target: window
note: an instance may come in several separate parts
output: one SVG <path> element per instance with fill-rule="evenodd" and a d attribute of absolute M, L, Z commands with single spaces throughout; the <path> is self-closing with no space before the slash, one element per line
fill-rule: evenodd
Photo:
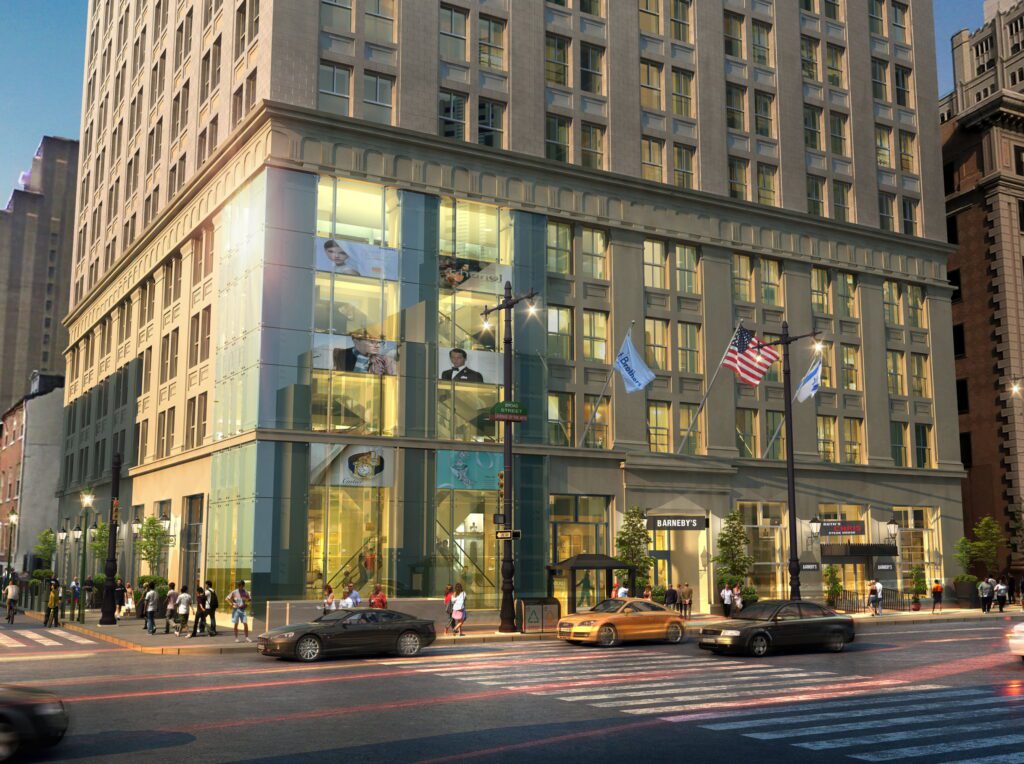
<path fill-rule="evenodd" d="M 548 221 L 547 226 L 547 232 L 546 255 L 548 272 L 563 274 L 572 274 L 572 226 L 568 223 Z"/>
<path fill-rule="evenodd" d="M 589 123 L 581 123 L 581 163 L 583 167 L 591 169 L 604 169 L 604 126 Z"/>
<path fill-rule="evenodd" d="M 505 104 L 495 101 L 480 98 L 478 104 L 477 144 L 498 148 L 504 148 L 504 124 Z"/>
<path fill-rule="evenodd" d="M 478 51 L 479 65 L 483 68 L 500 71 L 504 70 L 504 44 L 505 22 L 501 20 L 480 15 L 479 21 L 479 42 Z"/>
<path fill-rule="evenodd" d="M 902 218 L 902 232 L 906 235 L 916 235 L 917 231 L 917 217 L 918 201 L 910 198 L 904 197 L 901 202 Z"/>
<path fill-rule="evenodd" d="M 887 192 L 879 192 L 878 197 L 879 219 L 879 227 L 885 231 L 894 231 L 894 212 L 895 196 Z"/>
<path fill-rule="evenodd" d="M 547 309 L 547 349 L 549 357 L 571 360 L 573 356 L 573 325 L 572 308 L 550 305 Z"/>
<path fill-rule="evenodd" d="M 584 310 L 583 315 L 583 354 L 584 360 L 608 363 L 608 341 L 607 336 L 608 314 L 600 311 Z"/>
<path fill-rule="evenodd" d="M 641 60 L 640 65 L 640 77 L 641 91 L 640 96 L 642 109 L 662 110 L 662 67 L 659 63 Z"/>
<path fill-rule="evenodd" d="M 676 245 L 675 252 L 676 257 L 677 291 L 686 294 L 700 294 L 699 266 L 699 251 L 697 247 L 686 245 Z"/>
<path fill-rule="evenodd" d="M 923 288 L 916 285 L 906 285 L 905 294 L 907 325 L 916 328 L 926 328 L 925 313 L 925 300 Z"/>
<path fill-rule="evenodd" d="M 901 288 L 899 283 L 894 281 L 887 280 L 883 282 L 883 306 L 885 321 L 886 325 L 898 326 L 903 324 L 902 311 Z"/>
<path fill-rule="evenodd" d="M 964 324 L 955 324 L 952 328 L 952 333 L 954 354 L 955 358 L 962 358 L 966 356 L 966 345 L 964 328 Z"/>
<path fill-rule="evenodd" d="M 439 95 L 439 102 L 438 113 L 439 125 L 438 129 L 440 137 L 459 140 L 464 140 L 466 136 L 466 95 L 447 91 L 441 91 Z"/>
<path fill-rule="evenodd" d="M 365 30 L 366 38 L 372 42 L 392 43 L 394 38 L 394 0 L 364 0 L 365 16 Z"/>
<path fill-rule="evenodd" d="M 678 371 L 683 373 L 698 374 L 702 373 L 701 364 L 700 341 L 700 325 L 686 322 L 679 322 L 677 326 L 678 340 Z"/>
<path fill-rule="evenodd" d="M 969 402 L 968 379 L 956 379 L 956 389 L 957 409 L 958 413 L 969 413 Z"/>
<path fill-rule="evenodd" d="M 211 93 L 219 87 L 221 66 L 221 38 L 218 37 L 202 59 L 200 73 L 200 103 L 205 103 Z"/>
<path fill-rule="evenodd" d="M 735 415 L 736 447 L 738 451 L 739 458 L 755 459 L 760 457 L 758 444 L 757 411 L 751 409 L 737 408 Z"/>
<path fill-rule="evenodd" d="M 973 465 L 971 434 L 968 432 L 959 434 L 959 443 L 961 459 L 962 464 L 966 469 L 970 469 Z"/>
<path fill-rule="evenodd" d="M 830 19 L 835 20 L 841 20 L 842 17 L 840 7 L 841 0 L 823 0 L 825 16 Z"/>
<path fill-rule="evenodd" d="M 827 44 L 826 49 L 826 63 L 828 84 L 833 87 L 840 88 L 845 88 L 844 63 L 844 54 L 845 52 L 843 48 L 832 44 Z"/>
<path fill-rule="evenodd" d="M 660 34 L 660 8 L 661 0 L 638 0 L 639 16 L 639 24 L 641 33 L 656 36 Z"/>
<path fill-rule="evenodd" d="M 774 95 L 770 93 L 755 91 L 754 96 L 755 131 L 757 135 L 771 138 L 775 137 L 774 128 Z"/>
<path fill-rule="evenodd" d="M 892 37 L 895 42 L 902 43 L 907 43 L 909 40 L 908 25 L 908 6 L 894 1 L 891 5 L 891 15 Z"/>
<path fill-rule="evenodd" d="M 661 140 L 644 136 L 641 142 L 641 163 L 642 177 L 645 179 L 660 182 L 663 180 L 663 168 L 662 159 L 663 143 Z"/>
<path fill-rule="evenodd" d="M 733 198 L 745 200 L 749 198 L 749 164 L 748 160 L 736 157 L 729 157 L 728 161 L 729 179 L 729 196 Z"/>
<path fill-rule="evenodd" d="M 911 353 L 910 379 L 911 383 L 911 391 L 913 395 L 919 398 L 930 399 L 931 395 L 929 372 L 928 355 L 917 353 Z"/>
<path fill-rule="evenodd" d="M 815 81 L 820 80 L 819 57 L 819 40 L 805 36 L 801 36 L 801 67 L 803 78 Z"/>
<path fill-rule="evenodd" d="M 674 185 L 681 188 L 691 189 L 695 188 L 694 173 L 694 168 L 695 150 L 693 147 L 674 143 L 673 148 L 674 167 L 673 172 Z"/>
<path fill-rule="evenodd" d="M 817 0 L 800 0 L 800 9 L 809 13 L 818 14 L 817 4 Z"/>
<path fill-rule="evenodd" d="M 834 388 L 835 384 L 833 372 L 833 343 L 828 341 L 822 341 L 819 355 L 822 364 L 821 387 Z"/>
<path fill-rule="evenodd" d="M 853 273 L 839 272 L 836 276 L 835 283 L 836 299 L 839 315 L 848 318 L 857 318 L 856 287 L 856 277 Z"/>
<path fill-rule="evenodd" d="M 746 90 L 743 86 L 727 83 L 726 88 L 726 123 L 728 128 L 738 130 L 746 130 L 745 112 Z"/>
<path fill-rule="evenodd" d="M 606 279 L 606 234 L 601 230 L 584 227 L 581 230 L 580 259 L 580 270 L 583 276 L 599 279 Z"/>
<path fill-rule="evenodd" d="M 606 449 L 611 447 L 610 412 L 610 396 L 584 395 L 584 420 L 591 424 L 583 439 L 583 447 L 588 448 Z"/>
<path fill-rule="evenodd" d="M 732 258 L 732 283 L 734 300 L 740 302 L 753 302 L 753 289 L 752 264 L 750 256 L 735 253 Z"/>
<path fill-rule="evenodd" d="M 885 36 L 884 0 L 868 0 L 869 28 L 871 33 L 876 35 Z"/>
<path fill-rule="evenodd" d="M 673 68 L 672 73 L 672 111 L 675 116 L 690 118 L 694 117 L 692 94 L 693 84 L 693 72 Z"/>
<path fill-rule="evenodd" d="M 874 100 L 884 101 L 888 101 L 888 63 L 883 60 L 872 58 L 871 63 L 872 89 Z"/>
<path fill-rule="evenodd" d="M 179 299 L 181 295 L 181 283 L 182 259 L 180 255 L 174 255 L 163 267 L 163 301 L 162 306 L 166 308 Z"/>
<path fill-rule="evenodd" d="M 161 338 L 160 367 L 159 383 L 163 384 L 176 378 L 177 374 L 178 343 L 179 335 L 179 330 L 175 329 Z"/>
<path fill-rule="evenodd" d="M 345 116 L 350 116 L 350 88 L 351 72 L 348 68 L 329 62 L 321 61 L 319 69 L 318 96 L 318 109 Z"/>
<path fill-rule="evenodd" d="M 545 124 L 545 152 L 546 158 L 563 162 L 569 162 L 569 142 L 570 122 L 569 118 L 551 114 L 547 114 Z"/>
<path fill-rule="evenodd" d="M 371 121 L 386 124 L 392 124 L 392 96 L 394 84 L 392 77 L 367 71 L 364 75 L 363 109 L 365 118 Z"/>
<path fill-rule="evenodd" d="M 825 217 L 825 201 L 824 197 L 825 179 L 814 175 L 807 175 L 806 180 L 807 202 L 807 210 L 809 214 Z"/>
<path fill-rule="evenodd" d="M 763 163 L 758 163 L 757 168 L 757 181 L 758 203 L 772 206 L 776 206 L 776 182 L 777 168 L 776 166 Z"/>
<path fill-rule="evenodd" d="M 565 38 L 549 34 L 545 38 L 545 80 L 549 84 L 569 86 L 568 64 L 569 60 L 569 41 Z"/>
<path fill-rule="evenodd" d="M 660 319 L 645 318 L 645 354 L 647 365 L 656 370 L 670 370 L 669 355 L 669 321 Z"/>
<path fill-rule="evenodd" d="M 830 150 L 834 155 L 843 156 L 847 156 L 847 133 L 848 115 L 830 110 L 829 115 L 830 143 Z"/>
<path fill-rule="evenodd" d="M 781 461 L 785 459 L 785 444 L 786 436 L 784 422 L 784 413 L 780 411 L 775 411 L 769 410 L 765 412 L 766 416 L 766 435 L 770 440 L 766 447 L 767 451 L 763 458 L 775 461 Z"/>
<path fill-rule="evenodd" d="M 909 466 L 907 451 L 907 427 L 906 423 L 890 421 L 890 434 L 891 456 L 895 467 L 905 467 Z"/>
<path fill-rule="evenodd" d="M 649 401 L 647 405 L 647 422 L 649 447 L 651 452 L 666 453 L 671 452 L 670 413 L 670 406 L 669 402 Z"/>
<path fill-rule="evenodd" d="M 596 94 L 603 94 L 603 63 L 604 49 L 598 46 L 586 43 L 580 43 L 580 87 L 583 91 Z M 644 62 L 641 62 L 641 75 L 643 78 L 644 68 Z"/>
<path fill-rule="evenodd" d="M 952 288 L 951 301 L 953 303 L 958 303 L 962 301 L 961 281 L 961 277 L 959 269 L 950 269 L 947 273 L 948 281 Z"/>
<path fill-rule="evenodd" d="M 602 8 L 602 0 L 580 0 L 580 8 L 581 12 L 600 17 L 603 15 Z"/>
<path fill-rule="evenodd" d="M 667 256 L 664 243 L 659 241 L 645 240 L 644 245 L 644 284 L 646 288 L 667 289 Z"/>
<path fill-rule="evenodd" d="M 779 261 L 767 258 L 760 258 L 759 262 L 760 270 L 760 292 L 761 302 L 767 305 L 782 307 L 781 266 Z"/>
<path fill-rule="evenodd" d="M 815 315 L 829 316 L 832 315 L 831 295 L 831 281 L 828 269 L 813 267 L 811 271 L 812 308 Z"/>
<path fill-rule="evenodd" d="M 705 454 L 705 449 L 702 424 L 702 416 L 698 416 L 698 404 L 694 403 L 679 403 L 680 423 L 679 432 L 681 453 L 691 456 Z"/>
<path fill-rule="evenodd" d="M 184 19 L 178 26 L 175 33 L 175 40 L 174 61 L 175 69 L 180 68 L 184 62 L 191 55 L 192 41 L 193 11 L 189 10 L 185 15 Z"/>
<path fill-rule="evenodd" d="M 573 419 L 574 397 L 571 393 L 561 392 L 549 392 L 547 398 L 547 442 L 551 445 L 568 447 L 575 446 L 573 430 Z"/>
<path fill-rule="evenodd" d="M 841 380 L 842 388 L 851 391 L 856 391 L 861 389 L 860 382 L 860 350 L 858 346 L 853 345 L 841 344 Z"/>
<path fill-rule="evenodd" d="M 900 164 L 901 170 L 908 173 L 916 173 L 915 146 L 916 135 L 907 131 L 901 130 L 898 132 L 899 138 Z"/>
<path fill-rule="evenodd" d="M 915 468 L 931 468 L 934 466 L 932 453 L 932 425 L 927 424 L 915 423 L 914 430 Z"/>
<path fill-rule="evenodd" d="M 912 92 L 911 79 L 912 71 L 908 68 L 897 65 L 894 68 L 894 90 L 897 105 L 908 108 L 912 108 Z"/>
<path fill-rule="evenodd" d="M 440 5 L 440 31 L 439 52 L 442 59 L 451 61 L 464 62 L 467 58 L 467 35 L 468 15 L 467 11 L 448 6 Z"/>
<path fill-rule="evenodd" d="M 904 362 L 905 357 L 903 351 L 889 350 L 886 353 L 887 388 L 890 396 L 906 396 L 906 391 L 904 369 Z"/>
<path fill-rule="evenodd" d="M 816 420 L 817 428 L 817 446 L 819 459 L 824 462 L 831 463 L 836 463 L 835 431 L 836 421 L 836 417 L 818 415 Z"/>
<path fill-rule="evenodd" d="M 771 25 L 760 21 L 755 20 L 752 22 L 751 35 L 752 58 L 754 63 L 766 66 L 772 66 L 771 49 L 771 35 L 772 29 Z"/>
<path fill-rule="evenodd" d="M 671 35 L 674 40 L 688 43 L 692 42 L 691 35 L 691 10 L 692 0 L 672 0 L 671 7 Z"/>
<path fill-rule="evenodd" d="M 804 104 L 803 109 L 804 144 L 806 149 L 821 150 L 821 121 L 822 109 L 818 107 Z"/>
<path fill-rule="evenodd" d="M 744 58 L 743 31 L 743 26 L 744 22 L 743 17 L 735 14 L 726 12 L 723 16 L 724 38 L 725 54 L 733 57 L 740 58 Z"/>

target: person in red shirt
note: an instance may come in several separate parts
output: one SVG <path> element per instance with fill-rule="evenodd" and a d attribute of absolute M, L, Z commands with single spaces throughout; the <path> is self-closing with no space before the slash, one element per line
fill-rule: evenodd
<path fill-rule="evenodd" d="M 369 599 L 370 608 L 376 608 L 383 609 L 387 608 L 387 598 L 380 584 L 375 584 L 373 591 Z"/>

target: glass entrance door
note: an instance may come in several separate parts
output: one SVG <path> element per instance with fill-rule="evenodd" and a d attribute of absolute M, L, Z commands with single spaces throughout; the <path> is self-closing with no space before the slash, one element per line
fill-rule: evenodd
<path fill-rule="evenodd" d="M 183 522 L 181 536 L 181 545 L 179 579 L 182 585 L 187 585 L 190 591 L 195 592 L 201 575 L 200 566 L 200 557 L 202 537 L 204 496 L 202 494 L 185 497 Z"/>
<path fill-rule="evenodd" d="M 608 554 L 607 516 L 610 498 L 601 496 L 551 495 L 549 502 L 552 545 L 552 564 L 580 554 Z M 577 570 L 576 575 L 576 602 L 579 609 L 588 608 L 607 597 L 608 593 L 604 591 L 606 577 L 598 570 Z M 567 612 L 569 576 L 566 572 L 554 578 L 554 596 L 561 602 L 562 612 Z"/>

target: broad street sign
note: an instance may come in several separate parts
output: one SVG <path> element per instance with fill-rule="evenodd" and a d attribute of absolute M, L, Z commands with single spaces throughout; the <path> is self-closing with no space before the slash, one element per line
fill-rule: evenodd
<path fill-rule="evenodd" d="M 495 536 L 497 540 L 516 540 L 520 539 L 522 535 L 522 531 L 518 529 L 512 530 L 495 530 Z"/>
<path fill-rule="evenodd" d="M 659 517 L 646 517 L 646 526 L 648 530 L 705 530 L 708 526 L 706 516 L 661 516 Z"/>
<path fill-rule="evenodd" d="M 491 421 L 500 421 L 523 422 L 527 421 L 527 412 L 525 406 L 519 402 L 511 401 L 502 401 L 492 405 L 489 417 Z"/>

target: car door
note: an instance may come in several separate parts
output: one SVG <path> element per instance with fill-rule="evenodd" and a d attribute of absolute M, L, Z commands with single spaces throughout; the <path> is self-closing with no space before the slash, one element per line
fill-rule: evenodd
<path fill-rule="evenodd" d="M 325 614 L 319 621 L 319 626 L 317 633 L 322 642 L 325 653 L 331 653 L 342 652 L 346 649 L 344 637 L 346 633 L 346 622 L 352 615 L 346 611 L 336 611 Z"/>
<path fill-rule="evenodd" d="M 379 649 L 379 623 L 375 613 L 371 611 L 361 611 L 353 614 L 351 618 L 344 622 L 345 630 L 344 638 L 347 652 L 371 652 Z"/>
<path fill-rule="evenodd" d="M 637 606 L 640 603 L 632 602 L 623 607 L 617 620 L 619 625 L 618 631 L 621 639 L 637 640 L 645 638 L 644 633 L 645 623 L 641 609 Z"/>
<path fill-rule="evenodd" d="M 634 603 L 639 615 L 638 622 L 643 639 L 654 639 L 663 637 L 666 633 L 668 612 L 655 604 L 648 602 L 638 602 Z"/>
<path fill-rule="evenodd" d="M 800 644 L 803 624 L 798 603 L 789 603 L 780 607 L 773 618 L 771 630 L 773 645 L 779 647 L 785 647 Z"/>
<path fill-rule="evenodd" d="M 801 644 L 808 645 L 822 645 L 826 640 L 829 623 L 821 607 L 813 603 L 800 602 L 800 608 L 803 619 L 803 628 L 801 632 Z"/>

